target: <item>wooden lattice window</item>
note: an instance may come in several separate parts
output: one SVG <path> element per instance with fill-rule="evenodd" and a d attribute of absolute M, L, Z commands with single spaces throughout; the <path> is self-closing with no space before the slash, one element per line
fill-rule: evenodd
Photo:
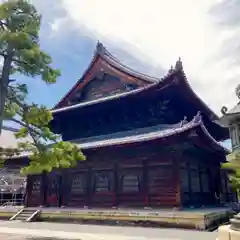
<path fill-rule="evenodd" d="M 111 179 L 112 181 L 111 175 L 113 175 L 109 172 L 98 172 L 94 174 L 94 188 L 95 192 L 108 192 L 112 190 L 112 189 L 111 185 L 112 187 Z"/>
<path fill-rule="evenodd" d="M 71 192 L 74 193 L 84 193 L 85 191 L 85 181 L 84 174 L 77 174 L 79 175 L 75 175 L 72 182 Z"/>
<path fill-rule="evenodd" d="M 59 188 L 59 178 L 57 176 L 53 176 L 51 180 L 50 187 L 49 185 L 48 191 L 49 195 L 53 195 L 58 194 Z"/>
<path fill-rule="evenodd" d="M 131 171 L 124 173 L 121 178 L 121 188 L 122 192 L 129 192 L 133 193 L 135 192 L 139 192 L 140 190 L 141 174 L 139 172 L 135 171 L 131 172 Z"/>
<path fill-rule="evenodd" d="M 40 178 L 36 178 L 33 180 L 32 193 L 40 193 L 41 186 L 41 182 Z"/>

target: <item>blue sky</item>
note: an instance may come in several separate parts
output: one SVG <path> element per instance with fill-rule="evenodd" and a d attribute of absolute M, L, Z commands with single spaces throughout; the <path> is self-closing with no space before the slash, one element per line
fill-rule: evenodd
<path fill-rule="evenodd" d="M 231 18 L 236 15 L 237 0 L 227 0 L 228 6 L 220 5 L 226 0 L 203 0 L 199 1 L 185 0 L 180 1 L 176 0 L 144 0 L 140 1 L 134 0 L 52 0 L 31 0 L 42 14 L 41 47 L 52 56 L 54 65 L 61 70 L 62 76 L 58 79 L 58 83 L 50 87 L 43 84 L 39 80 L 29 79 L 30 99 L 51 107 L 68 91 L 81 76 L 91 60 L 97 40 L 103 42 L 110 51 L 127 65 L 144 73 L 159 77 L 165 75 L 170 66 L 174 65 L 179 56 L 183 58 L 184 68 L 190 83 L 193 88 L 215 112 L 220 113 L 221 106 L 226 105 L 231 108 L 237 101 L 234 92 L 236 86 L 239 82 L 240 74 L 238 62 L 234 62 L 239 54 L 237 50 L 240 49 L 236 36 L 240 31 L 238 25 L 232 24 L 237 21 L 236 17 L 232 19 L 225 13 L 227 8 Z M 227 24 L 230 20 L 231 26 Z"/>
<path fill-rule="evenodd" d="M 222 106 L 226 105 L 231 108 L 237 101 L 234 92 L 235 87 L 239 83 L 240 75 L 239 65 L 235 60 L 240 48 L 237 44 L 236 38 L 240 33 L 238 25 L 236 25 L 239 7 L 236 0 L 227 0 L 227 6 L 223 4 L 224 0 L 203 0 L 199 1 L 187 0 L 130 0 L 50 0 L 31 0 L 42 15 L 41 42 L 41 47 L 52 56 L 54 66 L 60 69 L 62 74 L 57 83 L 51 86 L 47 86 L 38 79 L 27 79 L 21 77 L 20 81 L 27 81 L 30 90 L 29 99 L 36 102 L 51 107 L 72 87 L 81 76 L 91 60 L 96 43 L 99 40 L 117 57 L 124 63 L 137 70 L 158 77 L 164 76 L 172 64 L 173 66 L 180 55 L 183 60 L 184 68 L 190 83 L 193 88 L 215 112 L 219 113 Z M 228 8 L 229 15 L 225 14 Z"/>

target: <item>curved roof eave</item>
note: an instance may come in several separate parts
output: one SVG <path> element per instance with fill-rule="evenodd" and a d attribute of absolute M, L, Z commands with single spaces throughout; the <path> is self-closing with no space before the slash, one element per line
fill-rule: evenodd
<path fill-rule="evenodd" d="M 231 153 L 230 152 L 230 150 L 229 150 L 223 146 L 211 136 L 211 135 L 205 126 L 202 120 L 201 120 L 199 125 L 201 130 L 209 141 L 218 149 L 226 153 L 227 154 Z"/>
<path fill-rule="evenodd" d="M 105 147 L 118 146 L 125 145 L 133 143 L 138 143 L 155 140 L 165 138 L 176 136 L 178 134 L 182 134 L 193 129 L 199 128 L 206 137 L 213 145 L 217 151 L 221 151 L 227 154 L 231 152 L 229 150 L 225 148 L 212 137 L 205 126 L 204 125 L 199 111 L 198 113 L 190 122 L 186 123 L 185 124 L 183 120 L 178 127 L 171 129 L 157 131 L 148 133 L 130 136 L 113 139 L 102 140 L 94 142 L 89 142 L 81 144 L 76 144 L 80 149 L 84 150 L 91 149 L 95 149 Z M 27 157 L 32 154 L 30 153 L 32 152 L 26 152 L 19 156 L 12 157 L 12 159 Z"/>

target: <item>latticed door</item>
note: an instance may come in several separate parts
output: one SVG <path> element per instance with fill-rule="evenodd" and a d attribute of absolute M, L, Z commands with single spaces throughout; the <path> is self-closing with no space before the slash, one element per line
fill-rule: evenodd
<path fill-rule="evenodd" d="M 33 207 L 41 205 L 42 198 L 41 197 L 41 184 L 42 184 L 41 180 L 41 176 L 30 176 L 32 177 L 28 177 L 29 187 L 27 189 L 27 206 L 32 207 Z"/>
<path fill-rule="evenodd" d="M 48 184 L 47 191 L 46 202 L 48 206 L 59 206 L 61 198 L 60 200 L 60 175 L 56 174 L 52 174 L 48 176 Z"/>

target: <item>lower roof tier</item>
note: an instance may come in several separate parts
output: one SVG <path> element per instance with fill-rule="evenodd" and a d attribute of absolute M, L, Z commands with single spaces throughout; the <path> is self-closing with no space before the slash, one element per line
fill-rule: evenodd
<path fill-rule="evenodd" d="M 191 122 L 182 121 L 178 124 L 170 125 L 163 125 L 155 126 L 155 128 L 145 128 L 139 129 L 132 131 L 110 134 L 111 135 L 100 136 L 93 138 L 81 139 L 81 143 L 78 143 L 78 140 L 72 141 L 75 143 L 82 149 L 89 149 L 107 147 L 113 147 L 123 145 L 145 142 L 170 138 L 175 137 L 179 137 L 182 135 L 186 135 L 190 140 L 198 138 L 207 148 L 217 151 L 223 152 L 227 154 L 229 151 L 225 148 L 212 137 L 207 130 L 202 120 L 200 113 L 197 114 Z M 155 129 L 159 127 L 159 130 Z"/>
<path fill-rule="evenodd" d="M 171 125 L 159 125 L 159 130 L 155 129 L 149 130 L 151 129 L 140 129 L 137 131 L 131 131 L 123 133 L 117 133 L 111 135 L 101 136 L 96 138 L 81 140 L 83 142 L 79 142 L 78 140 L 73 141 L 80 149 L 85 150 L 93 150 L 101 148 L 110 148 L 119 147 L 124 145 L 129 146 L 132 144 L 136 144 L 152 142 L 172 139 L 174 142 L 174 139 L 183 137 L 187 138 L 189 142 L 194 143 L 196 142 L 201 144 L 201 146 L 209 150 L 214 152 L 218 152 L 225 155 L 230 152 L 225 148 L 212 137 L 207 130 L 203 123 L 200 113 L 189 122 L 186 122 L 186 120 L 181 121 L 179 124 Z M 12 157 L 10 159 L 16 158 L 20 158 L 29 156 L 32 152 L 26 152 L 18 156 Z"/>

